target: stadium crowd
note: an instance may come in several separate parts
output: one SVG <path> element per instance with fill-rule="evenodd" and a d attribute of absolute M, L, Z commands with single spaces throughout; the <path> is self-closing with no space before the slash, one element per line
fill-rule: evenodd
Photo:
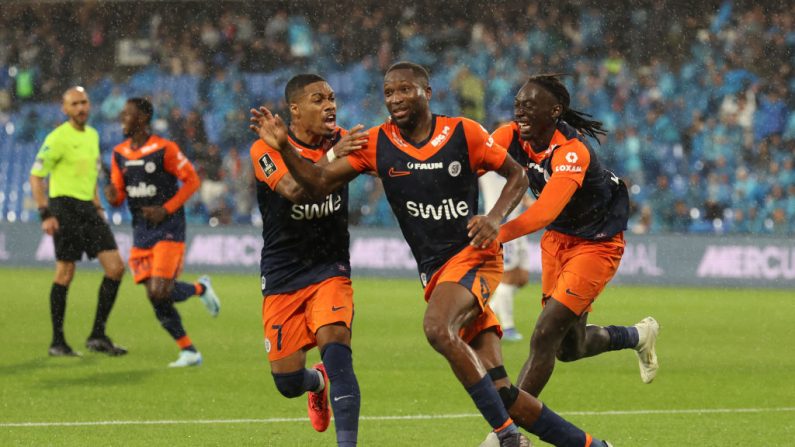
<path fill-rule="evenodd" d="M 160 2 L 136 9 L 125 3 L 14 4 L 5 6 L 0 22 L 0 136 L 0 219 L 9 220 L 11 193 L 13 155 L 28 165 L 47 131 L 62 120 L 58 96 L 69 84 L 82 83 L 93 100 L 92 124 L 100 131 L 105 159 L 122 138 L 117 116 L 128 96 L 150 96 L 155 106 L 154 132 L 176 141 L 197 166 L 203 181 L 201 192 L 187 207 L 192 222 L 245 223 L 257 221 L 248 149 L 254 138 L 247 130 L 247 110 L 257 104 L 284 110 L 282 97 L 285 80 L 299 71 L 321 73 L 338 94 L 338 123 L 375 125 L 387 117 L 380 95 L 382 73 L 394 61 L 404 59 L 424 64 L 432 71 L 434 112 L 466 116 L 492 127 L 511 118 L 514 95 L 529 73 L 565 72 L 575 108 L 589 112 L 611 130 L 598 149 L 606 164 L 629 182 L 634 208 L 629 230 L 636 233 L 696 232 L 711 233 L 792 234 L 795 228 L 795 4 L 781 2 L 777 6 L 737 0 L 695 2 L 607 0 L 596 5 L 574 0 L 560 2 L 420 1 L 408 6 L 385 2 L 344 0 L 325 5 L 321 15 L 315 2 L 202 3 Z M 358 225 L 395 226 L 378 182 L 360 177 L 351 188 L 351 220 Z M 16 200 L 20 210 L 36 209 L 31 200 Z"/>

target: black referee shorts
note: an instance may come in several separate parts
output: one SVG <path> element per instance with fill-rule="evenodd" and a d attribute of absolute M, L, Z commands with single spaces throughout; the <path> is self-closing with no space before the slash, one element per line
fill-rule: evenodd
<path fill-rule="evenodd" d="M 118 248 L 114 237 L 107 222 L 99 215 L 92 201 L 84 201 L 69 197 L 50 198 L 49 208 L 58 221 L 60 229 L 53 235 L 56 260 L 71 262 L 80 261 L 84 252 L 92 259 L 97 257 L 98 253 L 109 250 L 114 250 Z"/>

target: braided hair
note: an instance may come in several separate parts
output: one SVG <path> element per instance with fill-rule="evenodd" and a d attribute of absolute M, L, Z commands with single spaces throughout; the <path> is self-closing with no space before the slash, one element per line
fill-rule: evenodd
<path fill-rule="evenodd" d="M 531 76 L 526 83 L 533 83 L 540 86 L 555 97 L 559 102 L 563 108 L 560 118 L 582 133 L 598 140 L 598 135 L 606 135 L 608 131 L 603 128 L 603 123 L 599 121 L 591 119 L 592 115 L 570 108 L 570 95 L 564 84 L 560 81 L 562 74 L 558 73 L 552 74 L 542 74 Z"/>

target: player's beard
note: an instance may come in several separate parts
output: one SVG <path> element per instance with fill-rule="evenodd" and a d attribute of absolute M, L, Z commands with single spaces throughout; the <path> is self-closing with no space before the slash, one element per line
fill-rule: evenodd
<path fill-rule="evenodd" d="M 409 132 L 413 130 L 417 127 L 419 120 L 420 112 L 416 110 L 409 109 L 407 114 L 403 117 L 399 119 L 394 117 L 394 115 L 390 114 L 392 119 L 395 124 L 400 130 L 405 132 Z"/>
<path fill-rule="evenodd" d="M 89 117 L 89 113 L 85 112 L 87 113 L 78 113 L 72 116 L 72 120 L 79 125 L 82 126 L 86 125 Z"/>

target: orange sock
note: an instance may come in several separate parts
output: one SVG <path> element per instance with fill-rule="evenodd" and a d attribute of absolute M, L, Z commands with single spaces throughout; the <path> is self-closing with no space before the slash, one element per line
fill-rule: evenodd
<path fill-rule="evenodd" d="M 192 342 L 190 338 L 186 335 L 176 340 L 177 345 L 181 348 L 179 349 L 184 349 L 188 348 L 192 346 Z"/>
<path fill-rule="evenodd" d="M 195 295 L 201 295 L 204 293 L 205 289 L 205 287 L 201 284 L 197 282 L 195 284 L 194 282 L 195 291 Z"/>
<path fill-rule="evenodd" d="M 585 446 L 583 447 L 590 447 L 592 442 L 592 437 L 590 434 L 586 433 L 584 434 L 586 435 Z"/>
<path fill-rule="evenodd" d="M 504 430 L 510 426 L 515 422 L 509 417 L 503 424 L 503 425 L 493 431 L 496 433 L 498 433 Z"/>

